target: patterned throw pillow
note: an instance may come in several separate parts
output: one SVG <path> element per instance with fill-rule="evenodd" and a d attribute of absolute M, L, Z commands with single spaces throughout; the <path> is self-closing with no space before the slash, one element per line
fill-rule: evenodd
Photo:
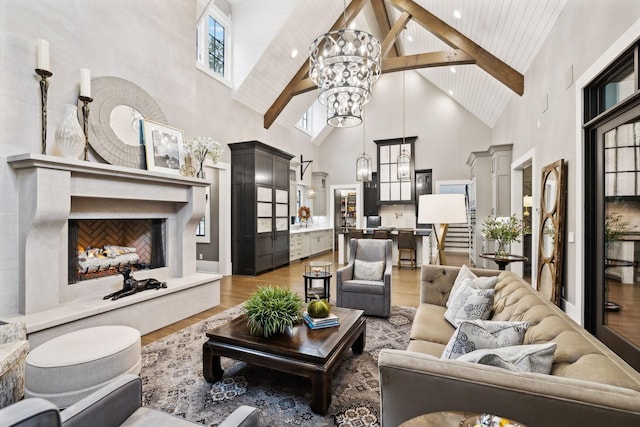
<path fill-rule="evenodd" d="M 456 293 L 465 285 L 469 286 L 470 285 L 477 289 L 493 289 L 497 283 L 498 279 L 498 276 L 479 277 L 474 274 L 465 264 L 460 269 L 450 292 L 449 298 L 446 303 L 446 307 L 449 307 L 450 302 Z"/>
<path fill-rule="evenodd" d="M 529 322 L 488 321 L 482 320 L 462 321 L 450 339 L 441 357 L 443 359 L 457 359 L 463 355 L 479 349 L 491 349 L 522 344 L 525 333 L 529 326 Z"/>
<path fill-rule="evenodd" d="M 476 289 L 470 286 L 463 286 L 455 295 L 451 300 L 449 306 L 445 312 L 444 316 L 447 321 L 456 327 L 464 320 L 488 319 L 493 305 L 494 289 Z"/>
<path fill-rule="evenodd" d="M 459 357 L 458 360 L 463 360 L 469 362 L 500 367 L 511 371 L 522 372 L 530 372 L 544 374 L 550 374 L 552 367 L 554 354 L 557 344 L 553 342 L 543 344 L 523 345 L 506 347 L 494 349 L 487 349 L 477 350 Z"/>
<path fill-rule="evenodd" d="M 384 265 L 384 261 L 379 261 L 369 262 L 355 259 L 354 264 L 354 271 L 353 276 L 354 280 L 381 281 L 383 277 Z"/>

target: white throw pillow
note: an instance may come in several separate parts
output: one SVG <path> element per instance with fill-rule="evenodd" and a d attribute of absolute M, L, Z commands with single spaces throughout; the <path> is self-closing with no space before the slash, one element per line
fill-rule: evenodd
<path fill-rule="evenodd" d="M 450 339 L 441 357 L 443 359 L 457 359 L 463 355 L 479 349 L 491 349 L 522 344 L 525 333 L 529 326 L 529 322 L 490 321 L 480 320 L 462 321 Z"/>
<path fill-rule="evenodd" d="M 544 374 L 550 374 L 552 367 L 554 354 L 557 344 L 553 342 L 542 344 L 523 345 L 506 347 L 494 349 L 483 349 L 470 352 L 458 358 L 457 360 L 500 367 L 511 371 L 522 372 L 530 372 Z"/>
<path fill-rule="evenodd" d="M 381 281 L 383 277 L 384 265 L 384 261 L 379 261 L 369 262 L 355 259 L 354 264 L 354 268 L 353 279 L 356 280 Z"/>
<path fill-rule="evenodd" d="M 496 276 L 478 277 L 464 264 L 460 269 L 452 287 L 449 297 L 445 305 L 449 307 L 450 302 L 456 293 L 465 285 L 469 286 L 469 285 L 477 289 L 493 289 L 497 283 L 498 277 Z"/>
<path fill-rule="evenodd" d="M 476 289 L 470 286 L 462 286 L 451 301 L 449 306 L 445 312 L 444 316 L 446 320 L 456 327 L 464 320 L 488 319 L 493 305 L 494 289 Z"/>

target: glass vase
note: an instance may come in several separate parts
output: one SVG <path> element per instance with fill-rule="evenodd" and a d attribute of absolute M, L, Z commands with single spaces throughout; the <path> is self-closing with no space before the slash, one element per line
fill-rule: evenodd
<path fill-rule="evenodd" d="M 503 240 L 499 239 L 496 239 L 495 254 L 496 258 L 507 258 L 510 254 L 510 241 Z"/>
<path fill-rule="evenodd" d="M 65 157 L 77 159 L 83 154 L 85 145 L 85 137 L 81 126 L 77 118 L 77 106 L 68 104 L 65 107 L 63 119 L 55 134 L 55 140 L 57 148 L 60 154 Z"/>
<path fill-rule="evenodd" d="M 205 159 L 202 159 L 202 160 L 198 162 L 198 169 L 196 175 L 197 178 L 205 179 L 206 177 L 204 166 Z"/>

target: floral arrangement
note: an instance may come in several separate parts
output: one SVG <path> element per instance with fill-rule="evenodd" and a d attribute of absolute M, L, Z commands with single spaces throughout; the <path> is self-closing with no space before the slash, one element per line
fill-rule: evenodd
<path fill-rule="evenodd" d="M 305 222 L 309 220 L 311 217 L 311 211 L 309 207 L 304 205 L 302 205 L 298 210 L 298 216 L 301 222 Z"/>
<path fill-rule="evenodd" d="M 527 230 L 526 224 L 521 220 L 517 219 L 515 215 L 503 218 L 488 217 L 483 224 L 482 232 L 487 238 L 501 241 L 507 243 L 514 241 L 519 242 L 521 237 Z"/>
<path fill-rule="evenodd" d="M 208 138 L 202 137 L 196 137 L 184 143 L 183 147 L 185 154 L 191 156 L 192 159 L 196 161 L 199 166 L 197 176 L 204 178 L 203 165 L 207 157 L 211 159 L 214 164 L 219 161 L 224 151 L 221 144 L 209 137 Z"/>

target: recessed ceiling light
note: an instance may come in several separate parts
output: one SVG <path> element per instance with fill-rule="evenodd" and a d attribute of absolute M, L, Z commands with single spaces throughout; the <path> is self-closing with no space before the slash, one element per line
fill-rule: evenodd
<path fill-rule="evenodd" d="M 461 19 L 462 15 L 460 11 L 459 10 L 455 10 L 454 9 L 453 14 L 456 19 Z"/>
<path fill-rule="evenodd" d="M 293 49 L 291 52 L 291 58 L 296 58 L 298 54 L 298 50 L 297 49 Z"/>
<path fill-rule="evenodd" d="M 355 21 L 352 21 L 350 25 L 349 26 L 350 29 L 354 30 L 356 28 L 356 24 Z"/>
<path fill-rule="evenodd" d="M 448 93 L 450 96 L 453 96 L 454 94 L 452 90 L 449 90 Z"/>
<path fill-rule="evenodd" d="M 456 68 L 454 67 L 450 67 L 450 72 L 455 74 L 456 72 Z"/>

